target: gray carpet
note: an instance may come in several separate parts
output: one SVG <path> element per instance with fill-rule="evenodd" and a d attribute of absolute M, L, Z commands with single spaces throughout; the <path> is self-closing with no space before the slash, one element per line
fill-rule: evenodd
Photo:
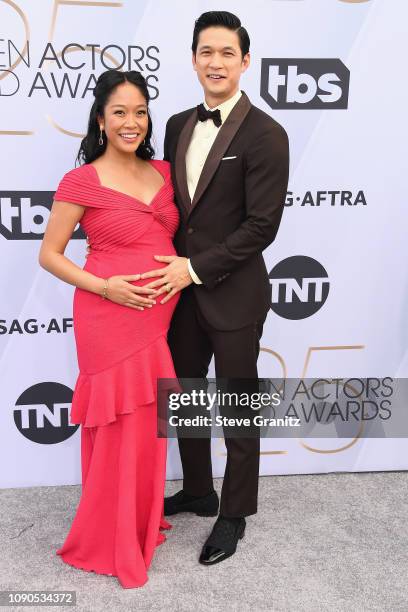
<path fill-rule="evenodd" d="M 246 534 L 233 557 L 213 567 L 202 567 L 197 561 L 201 547 L 215 520 L 185 514 L 173 517 L 167 542 L 157 549 L 149 574 L 149 582 L 141 589 L 123 590 L 115 577 L 107 577 L 81 571 L 64 564 L 55 553 L 68 531 L 80 494 L 80 487 L 73 486 L 0 490 L 1 589 L 76 590 L 77 608 L 59 607 L 53 610 L 108 611 L 124 610 L 199 612 L 203 610 L 319 612 L 408 611 L 408 522 L 407 517 L 408 479 L 404 472 L 265 477 L 260 478 L 260 499 L 258 515 L 248 518 Z M 175 492 L 180 486 L 180 482 L 168 482 L 167 493 Z M 51 610 L 35 607 L 9 608 L 15 610 Z M 222 481 L 216 480 L 218 491 Z"/>

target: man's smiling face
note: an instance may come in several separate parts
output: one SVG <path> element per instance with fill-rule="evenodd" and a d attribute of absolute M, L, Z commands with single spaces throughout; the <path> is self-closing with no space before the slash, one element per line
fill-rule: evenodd
<path fill-rule="evenodd" d="M 250 59 L 248 52 L 243 58 L 240 46 L 238 34 L 234 31 L 221 26 L 205 28 L 199 35 L 196 53 L 193 57 L 193 66 L 197 73 L 200 82 L 204 90 L 206 100 L 210 107 L 216 106 L 233 96 L 238 91 L 241 74 L 248 68 Z"/>

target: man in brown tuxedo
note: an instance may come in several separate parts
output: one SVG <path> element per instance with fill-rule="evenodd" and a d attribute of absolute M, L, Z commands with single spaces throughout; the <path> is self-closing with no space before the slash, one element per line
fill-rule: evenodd
<path fill-rule="evenodd" d="M 167 123 L 164 151 L 165 158 L 171 162 L 176 199 L 182 220 L 174 241 L 179 257 L 156 256 L 157 261 L 169 263 L 165 268 L 144 274 L 144 278 L 158 276 L 150 285 L 158 287 L 157 295 L 167 292 L 166 301 L 178 291 L 183 290 L 169 330 L 169 342 L 177 374 L 181 378 L 205 378 L 213 354 L 217 378 L 257 379 L 257 361 L 263 325 L 270 305 L 270 286 L 262 252 L 275 239 L 281 219 L 287 187 L 289 158 L 287 135 L 283 128 L 267 114 L 252 105 L 246 94 L 239 90 L 239 78 L 249 65 L 249 36 L 236 16 L 226 12 L 207 12 L 196 21 L 193 37 L 193 66 L 204 89 L 204 104 L 172 116 Z M 238 541 L 244 534 L 246 516 L 256 513 L 259 470 L 259 438 L 226 438 L 227 461 L 222 490 L 219 516 L 201 552 L 200 562 L 209 565 L 220 562 L 235 553 Z M 218 497 L 213 487 L 210 439 L 179 437 L 179 447 L 184 477 L 182 490 L 165 500 L 165 515 L 181 512 L 193 512 L 201 516 L 218 515 Z"/>

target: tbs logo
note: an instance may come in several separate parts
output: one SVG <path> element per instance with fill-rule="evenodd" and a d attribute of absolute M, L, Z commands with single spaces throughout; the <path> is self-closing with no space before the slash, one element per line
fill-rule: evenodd
<path fill-rule="evenodd" d="M 324 267 L 317 261 L 310 257 L 297 255 L 290 257 L 278 263 L 269 274 L 271 289 L 271 309 L 278 315 L 289 320 L 298 320 L 310 317 L 320 310 L 328 297 L 330 285 L 328 275 Z"/>
<path fill-rule="evenodd" d="M 4 191 L 0 193 L 0 232 L 7 240 L 37 240 L 43 237 L 48 220 L 53 199 L 54 192 L 46 191 L 15 192 L 11 191 Z M 81 229 L 77 229 L 71 238 L 85 238 Z"/>
<path fill-rule="evenodd" d="M 350 72 L 340 59 L 279 59 L 263 58 L 262 62 L 261 75 L 261 96 L 272 109 L 347 109 L 348 103 Z"/>

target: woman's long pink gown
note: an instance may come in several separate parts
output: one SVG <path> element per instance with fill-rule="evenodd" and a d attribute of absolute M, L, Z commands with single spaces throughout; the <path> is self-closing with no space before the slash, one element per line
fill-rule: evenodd
<path fill-rule="evenodd" d="M 116 304 L 93 293 L 76 289 L 74 299 L 74 326 L 80 372 L 74 392 L 70 422 L 81 425 L 82 495 L 69 533 L 63 545 L 57 552 L 66 563 L 85 570 L 116 576 L 124 588 L 141 587 L 147 580 L 147 572 L 156 546 L 166 539 L 160 530 L 171 527 L 163 518 L 166 451 L 166 439 L 157 437 L 156 378 L 176 378 L 166 338 L 171 317 L 177 302 L 176 296 L 163 305 L 159 301 L 151 308 L 140 311 Z M 160 267 L 152 256 L 162 254 L 175 254 L 172 238 L 178 225 L 178 212 L 174 203 L 169 163 L 152 159 L 151 164 L 163 177 L 164 183 L 151 202 L 146 204 L 133 197 L 101 185 L 96 169 L 90 163 L 74 169 L 63 176 L 54 199 L 86 206 L 81 224 L 93 247 L 84 269 L 103 279 L 117 274 L 132 275 Z"/>

